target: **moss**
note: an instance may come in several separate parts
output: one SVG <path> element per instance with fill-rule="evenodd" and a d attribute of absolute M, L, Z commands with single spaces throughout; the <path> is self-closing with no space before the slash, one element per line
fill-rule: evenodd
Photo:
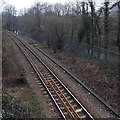
<path fill-rule="evenodd" d="M 19 101 L 15 99 L 11 96 L 5 93 L 3 93 L 2 102 L 2 114 L 3 118 L 19 118 L 23 117 L 24 118 L 25 117 L 26 119 L 29 115 L 27 111 L 24 107 L 20 105 L 20 101 Z"/>
<path fill-rule="evenodd" d="M 2 102 L 3 100 L 2 105 L 2 110 L 3 118 L 31 118 L 32 115 L 32 118 L 46 118 L 46 116 L 44 112 L 42 102 L 37 100 L 35 95 L 33 91 L 29 88 L 28 88 L 24 90 L 24 97 L 25 95 L 27 96 L 26 100 L 21 100 L 16 99 L 8 94 L 4 93 L 3 92 Z"/>
<path fill-rule="evenodd" d="M 30 109 L 30 113 L 31 113 L 33 118 L 46 118 L 46 116 L 43 110 L 43 106 L 42 101 L 39 100 L 39 102 L 36 98 L 36 96 L 34 92 L 30 89 L 26 89 L 26 91 L 25 91 L 27 94 L 28 98 L 25 103 L 29 108 Z"/>

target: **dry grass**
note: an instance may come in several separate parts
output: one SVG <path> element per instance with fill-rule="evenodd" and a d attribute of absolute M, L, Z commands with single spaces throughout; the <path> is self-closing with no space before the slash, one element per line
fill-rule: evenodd
<path fill-rule="evenodd" d="M 14 49 L 13 45 L 11 44 L 11 40 L 7 35 L 3 33 L 3 109 L 4 117 L 20 118 L 46 118 L 45 113 L 43 113 L 43 107 L 40 100 L 39 102 L 36 97 L 34 92 L 31 89 L 27 83 L 25 71 L 23 66 L 20 62 L 15 50 Z M 23 112 L 20 112 L 21 111 Z"/>

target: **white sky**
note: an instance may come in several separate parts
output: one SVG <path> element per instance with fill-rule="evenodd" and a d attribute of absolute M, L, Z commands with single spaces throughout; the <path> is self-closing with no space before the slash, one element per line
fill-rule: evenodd
<path fill-rule="evenodd" d="M 1 1 L 6 1 L 7 5 L 8 4 L 14 5 L 17 10 L 19 11 L 21 9 L 28 8 L 32 6 L 35 2 L 40 2 L 38 1 L 42 2 L 40 1 L 44 2 L 48 2 L 53 4 L 59 2 L 59 3 L 63 3 L 71 1 L 76 1 L 74 0 L 0 0 Z M 94 0 L 92 1 L 96 1 L 98 8 L 101 4 L 99 3 L 103 3 L 104 0 Z M 84 0 L 79 0 L 82 1 Z"/>
<path fill-rule="evenodd" d="M 8 0 L 7 3 L 10 4 L 14 5 L 18 10 L 25 8 L 29 8 L 30 7 L 36 2 L 42 2 L 40 1 L 44 2 L 48 2 L 53 4 L 58 2 L 63 3 L 68 2 L 68 0 Z"/>
<path fill-rule="evenodd" d="M 33 3 L 34 5 L 35 1 L 38 2 L 36 1 L 40 2 L 39 1 L 53 3 L 58 3 L 56 2 L 64 3 L 70 1 L 76 1 L 74 0 L 6 0 L 7 3 L 10 4 L 14 5 L 18 11 L 19 10 L 24 8 L 28 8 L 32 6 Z M 95 0 L 95 1 L 99 2 L 99 3 L 103 1 L 104 0 Z M 82 1 L 83 0 L 81 0 L 81 1 Z"/>

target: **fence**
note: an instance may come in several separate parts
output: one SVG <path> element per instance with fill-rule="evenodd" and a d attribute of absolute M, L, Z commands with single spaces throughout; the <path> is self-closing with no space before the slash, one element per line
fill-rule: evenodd
<path fill-rule="evenodd" d="M 120 53 L 111 51 L 110 50 L 106 50 L 103 48 L 102 48 L 95 46 L 85 44 L 81 44 L 79 45 L 75 43 L 65 42 L 64 45 L 64 50 L 68 50 L 73 51 L 78 54 L 81 55 L 83 55 L 92 56 L 102 60 L 104 60 L 110 63 L 111 64 L 115 65 L 115 66 L 117 65 L 118 66 L 120 58 Z"/>
<path fill-rule="evenodd" d="M 119 63 L 120 65 L 119 61 L 120 63 L 120 53 L 111 51 L 110 50 L 106 50 L 103 48 L 97 47 L 99 46 L 94 46 L 83 43 L 78 45 L 78 44 L 70 42 L 64 42 L 63 45 L 63 49 L 67 51 L 72 51 L 80 55 L 92 56 L 98 58 L 98 59 L 107 61 L 107 62 L 116 66 L 118 66 Z M 40 42 L 47 42 L 47 37 L 44 35 L 31 34 L 33 35 L 29 35 L 29 37 L 35 39 Z"/>

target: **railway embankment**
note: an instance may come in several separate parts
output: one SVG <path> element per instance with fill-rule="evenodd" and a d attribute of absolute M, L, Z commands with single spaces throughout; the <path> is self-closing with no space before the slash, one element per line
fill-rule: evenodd
<path fill-rule="evenodd" d="M 42 101 L 38 100 L 35 93 L 34 92 L 30 87 L 27 81 L 28 76 L 24 64 L 23 65 L 24 60 L 22 60 L 21 55 L 19 52 L 19 51 L 14 45 L 12 42 L 12 41 L 8 36 L 8 35 L 3 32 L 3 40 L 2 38 L 3 44 L 3 48 L 2 52 L 3 56 L 2 61 L 2 71 L 3 75 L 2 84 L 3 95 L 2 102 L 2 110 L 3 118 L 42 118 L 40 117 L 45 118 L 46 116 L 43 108 Z M 32 77 L 31 78 L 32 80 Z"/>

